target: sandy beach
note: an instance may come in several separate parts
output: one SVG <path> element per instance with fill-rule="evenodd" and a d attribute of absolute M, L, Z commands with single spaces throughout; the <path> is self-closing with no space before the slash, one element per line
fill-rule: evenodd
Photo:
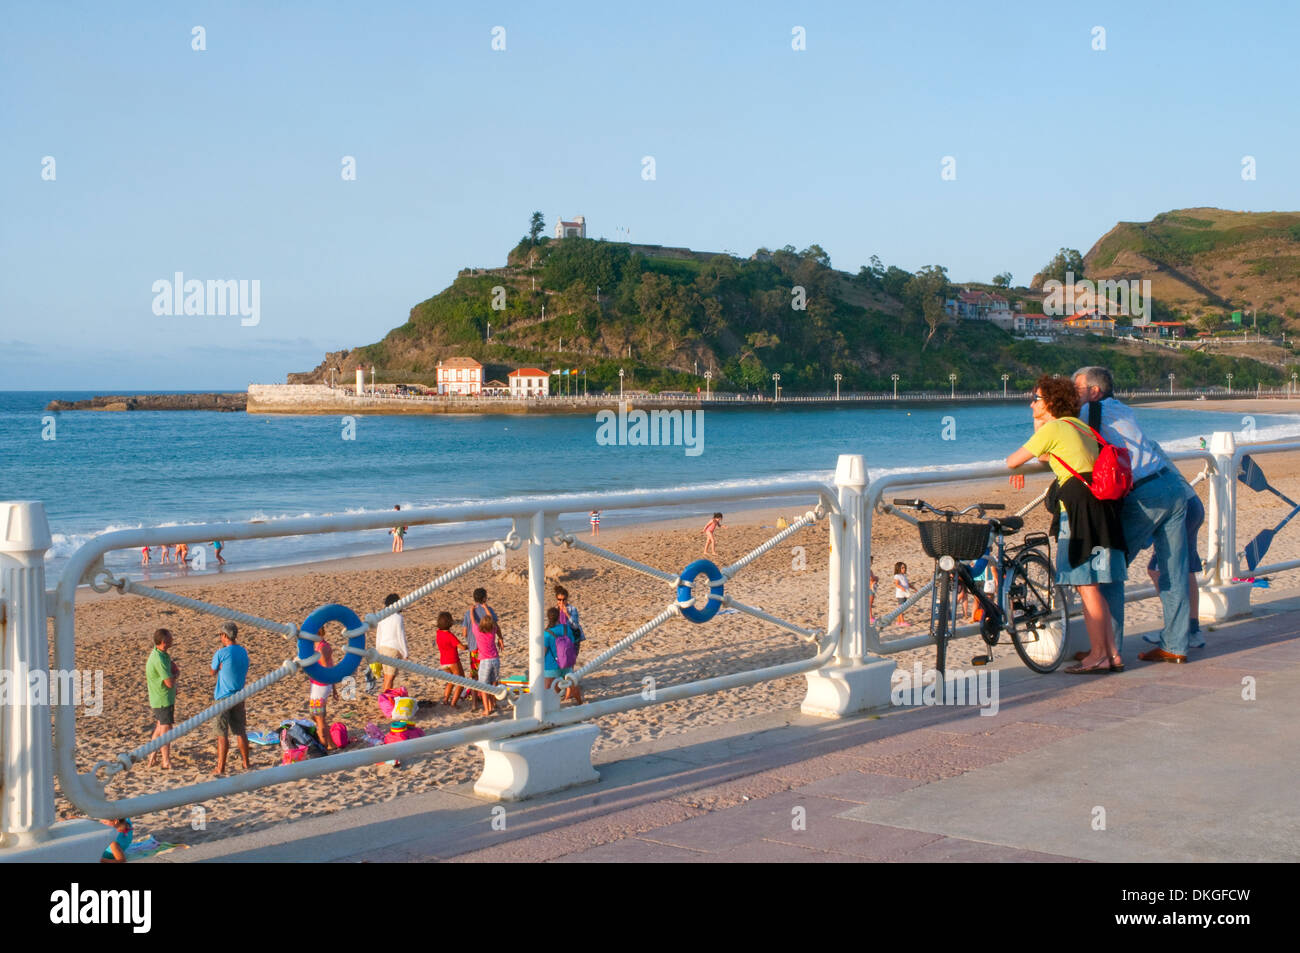
<path fill-rule="evenodd" d="M 163 625 L 177 634 L 173 654 L 181 669 L 176 712 L 178 722 L 205 708 L 213 698 L 209 662 L 218 644 L 219 618 L 137 597 L 84 591 L 78 601 L 77 668 L 104 671 L 103 710 L 97 717 L 78 711 L 76 763 L 83 769 L 146 742 L 153 728 L 143 673 L 153 631 Z M 473 780 L 482 762 L 475 748 L 459 748 L 404 762 L 399 769 L 378 765 L 205 802 L 205 829 L 193 830 L 191 806 L 134 819 L 138 836 L 186 844 Z M 381 607 L 387 592 L 405 594 L 483 548 L 468 544 L 246 572 L 237 571 L 237 549 L 227 573 L 172 580 L 162 586 L 279 621 L 300 621 L 320 605 L 337 601 L 362 613 Z M 674 619 L 616 657 L 582 684 L 589 701 L 640 691 L 647 676 L 661 686 L 805 658 L 814 650 L 794 636 L 743 614 L 721 614 L 705 626 Z M 547 557 L 579 608 L 588 638 L 581 659 L 590 659 L 663 609 L 673 596 L 668 585 L 584 553 L 547 546 Z M 828 537 L 824 522 L 804 530 L 745 568 L 727 589 L 736 598 L 804 626 L 826 625 Z M 503 623 L 502 673 L 527 674 L 525 551 L 510 552 L 503 570 L 485 564 L 404 613 L 413 658 L 434 664 L 434 621 L 439 611 L 450 611 L 459 623 L 475 587 L 484 586 Z M 602 718 L 599 753 L 702 726 L 797 707 L 804 696 L 805 679 L 798 677 Z M 661 569 L 676 571 L 700 554 L 702 520 L 694 518 L 602 530 L 598 544 Z M 108 795 L 123 797 L 205 780 L 215 765 L 215 746 L 204 726 L 173 745 L 173 772 L 139 766 L 114 777 Z M 914 585 L 928 581 L 932 569 L 910 525 L 878 513 L 873 534 L 873 557 L 884 611 L 891 607 L 893 562 L 907 561 Z M 732 561 L 773 535 L 778 515 L 793 518 L 811 506 L 812 500 L 780 509 L 736 512 L 718 534 L 719 564 Z M 283 718 L 307 718 L 308 680 L 296 675 L 247 701 L 249 730 L 273 730 Z M 928 487 L 915 493 L 935 503 L 1006 502 L 1009 513 L 1032 500 L 1047 478 L 1038 475 L 1024 491 L 1012 491 L 1005 481 Z M 1269 494 L 1256 494 L 1241 486 L 1238 547 L 1282 519 L 1290 508 Z M 250 681 L 295 654 L 295 645 L 279 635 L 243 627 L 240 641 L 251 654 Z M 344 722 L 356 740 L 369 722 L 387 728 L 372 696 L 359 690 L 356 699 L 331 702 L 329 720 Z M 1289 453 L 1261 457 L 1265 471 L 1278 489 L 1294 498 L 1300 493 L 1300 458 Z M 439 705 L 421 709 L 416 719 L 426 733 L 475 723 L 464 700 L 456 711 Z M 1150 599 L 1129 607 L 1134 633 L 1160 620 L 1159 602 Z M 443 685 L 421 676 L 398 677 L 417 699 L 440 698 Z M 1266 558 L 1270 562 L 1300 556 L 1295 530 L 1281 533 Z M 965 666 L 984 644 L 968 637 L 950 645 L 950 667 Z M 929 605 L 908 611 L 914 625 L 884 630 L 884 639 L 921 633 Z M 901 666 L 933 663 L 932 646 L 892 655 Z M 279 763 L 279 748 L 252 746 L 253 770 Z M 1047 529 L 1047 512 L 1037 506 L 1027 517 L 1027 530 Z M 1130 571 L 1130 582 L 1145 583 L 1144 563 Z M 60 817 L 76 816 L 73 806 L 59 798 Z M 229 771 L 242 771 L 234 750 Z"/>

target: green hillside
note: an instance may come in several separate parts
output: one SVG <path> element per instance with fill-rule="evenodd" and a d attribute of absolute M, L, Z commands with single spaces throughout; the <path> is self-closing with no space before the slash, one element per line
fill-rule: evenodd
<path fill-rule="evenodd" d="M 512 367 L 585 369 L 589 390 L 617 389 L 620 367 L 630 388 L 694 391 L 712 371 L 712 390 L 771 391 L 774 372 L 788 393 L 833 391 L 837 372 L 845 390 L 888 390 L 895 372 L 903 389 L 949 389 L 949 374 L 956 373 L 958 389 L 1000 389 L 1006 372 L 1012 388 L 1026 388 L 1042 372 L 1068 372 L 1086 363 L 1111 365 L 1121 386 L 1161 386 L 1171 371 L 1182 385 L 1218 385 L 1230 371 L 1236 386 L 1281 383 L 1284 371 L 1254 362 L 1084 338 L 1069 338 L 1050 344 L 1018 339 L 988 323 L 951 320 L 942 313 L 942 300 L 953 291 L 943 268 L 930 266 L 914 274 L 876 261 L 856 275 L 835 271 L 822 248 L 759 250 L 752 259 L 573 238 L 558 241 L 525 239 L 509 254 L 507 268 L 463 270 L 449 287 L 412 308 L 407 321 L 374 344 L 330 355 L 316 370 L 289 378 L 296 381 L 324 380 L 332 367 L 376 366 L 378 381 L 433 383 L 437 361 L 462 354 L 486 364 L 486 379 L 503 379 Z"/>

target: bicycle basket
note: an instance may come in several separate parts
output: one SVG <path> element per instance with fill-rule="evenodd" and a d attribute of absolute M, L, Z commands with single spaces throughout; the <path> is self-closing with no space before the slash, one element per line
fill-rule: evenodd
<path fill-rule="evenodd" d="M 945 555 L 961 560 L 971 560 L 980 558 L 988 548 L 990 531 L 987 523 L 965 523 L 942 520 L 925 520 L 918 523 L 923 548 L 927 555 L 935 559 Z"/>

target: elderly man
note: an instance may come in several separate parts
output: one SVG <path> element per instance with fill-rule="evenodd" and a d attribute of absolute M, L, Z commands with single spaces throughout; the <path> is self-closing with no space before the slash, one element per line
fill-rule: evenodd
<path fill-rule="evenodd" d="M 1098 430 L 1107 441 L 1129 451 L 1134 485 L 1122 502 L 1122 520 L 1130 565 L 1140 551 L 1153 543 L 1164 622 L 1159 647 L 1138 655 L 1142 661 L 1185 663 L 1189 637 L 1188 556 L 1185 534 L 1187 500 L 1182 479 L 1157 444 L 1144 436 L 1131 409 L 1113 397 L 1113 379 L 1106 367 L 1081 367 L 1072 377 L 1081 403 L 1080 418 Z M 1117 646 L 1122 652 L 1124 617 L 1124 582 L 1107 583 L 1100 587 L 1109 607 Z"/>

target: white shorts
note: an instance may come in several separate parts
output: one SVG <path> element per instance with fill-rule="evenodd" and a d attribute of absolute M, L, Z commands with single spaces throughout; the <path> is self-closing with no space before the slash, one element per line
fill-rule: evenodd
<path fill-rule="evenodd" d="M 311 684 L 310 689 L 309 699 L 313 701 L 318 701 L 328 699 L 330 695 L 332 686 L 328 685 Z"/>

